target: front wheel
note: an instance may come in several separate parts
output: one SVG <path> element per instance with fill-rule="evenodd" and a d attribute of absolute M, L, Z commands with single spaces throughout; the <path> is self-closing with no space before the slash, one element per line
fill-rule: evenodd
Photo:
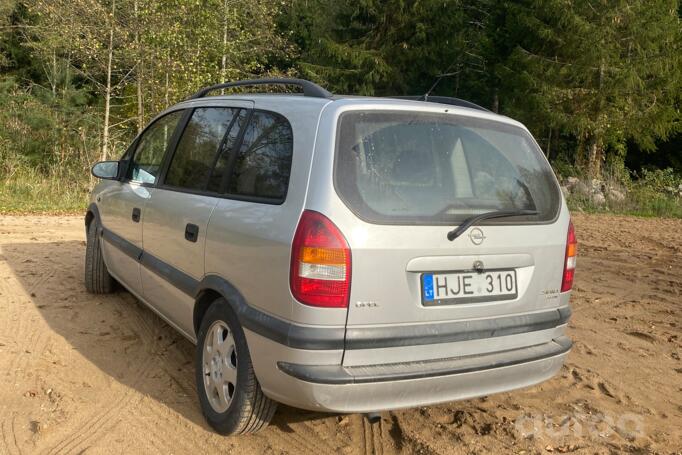
<path fill-rule="evenodd" d="M 84 280 L 87 291 L 94 294 L 104 294 L 113 292 L 115 284 L 113 277 L 109 273 L 102 256 L 100 239 L 97 236 L 99 225 L 97 219 L 93 219 L 90 223 L 87 230 L 87 237 L 85 263 L 85 273 Z"/>
<path fill-rule="evenodd" d="M 253 433 L 266 427 L 275 413 L 277 403 L 265 396 L 261 389 L 254 372 L 244 334 L 235 314 L 224 299 L 220 298 L 213 302 L 203 318 L 198 334 L 197 349 L 195 359 L 196 383 L 202 411 L 209 424 L 218 432 L 225 435 Z"/>

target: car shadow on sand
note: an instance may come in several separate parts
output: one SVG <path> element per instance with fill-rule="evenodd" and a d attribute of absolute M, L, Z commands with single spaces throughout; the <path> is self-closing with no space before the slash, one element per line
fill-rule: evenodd
<path fill-rule="evenodd" d="M 121 287 L 115 293 L 107 295 L 93 295 L 86 292 L 83 282 L 83 270 L 85 241 L 63 241 L 62 242 L 6 244 L 2 247 L 4 256 L 24 290 L 53 332 L 65 339 L 77 352 L 111 378 L 166 406 L 193 423 L 210 430 L 202 416 L 196 392 L 194 373 L 194 345 L 174 330 L 152 311 Z M 333 417 L 329 414 L 311 412 L 280 405 L 272 423 L 283 432 L 294 432 L 290 424 Z"/>

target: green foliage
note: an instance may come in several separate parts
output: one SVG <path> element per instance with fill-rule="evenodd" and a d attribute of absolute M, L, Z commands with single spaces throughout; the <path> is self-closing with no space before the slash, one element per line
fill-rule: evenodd
<path fill-rule="evenodd" d="M 438 86 L 436 93 L 463 97 L 524 121 L 549 149 L 552 137 L 574 144 L 569 152 L 559 143 L 569 161 L 598 177 L 605 162 L 624 161 L 626 140 L 634 141 L 644 151 L 654 151 L 657 140 L 666 138 L 682 128 L 682 119 L 679 108 L 682 89 L 682 35 L 678 0 L 605 0 L 597 3 L 586 0 L 524 0 L 516 2 L 497 0 L 471 0 L 406 2 L 399 0 L 366 0 L 359 2 L 320 0 L 295 0 L 286 26 L 301 49 L 301 60 L 297 65 L 305 75 L 328 84 L 335 90 L 363 94 L 424 94 L 439 74 L 449 74 Z"/>
<path fill-rule="evenodd" d="M 14 173 L 0 177 L 0 213 L 12 213 L 16 214 L 33 213 L 44 213 L 48 214 L 65 213 L 83 213 L 87 205 L 87 197 L 91 183 L 84 170 L 72 169 L 68 167 L 47 175 L 28 166 L 16 167 Z"/>
<path fill-rule="evenodd" d="M 2 174 L 11 174 L 17 167 L 27 166 L 46 173 L 55 167 L 66 165 L 70 161 L 80 161 L 84 159 L 93 159 L 88 154 L 89 149 L 96 148 L 98 142 L 91 137 L 97 138 L 96 110 L 87 106 L 89 97 L 80 90 L 66 90 L 62 97 L 54 98 L 50 91 L 37 86 L 29 90 L 21 88 L 13 78 L 6 78 L 0 82 L 0 105 L 4 107 L 0 111 L 0 144 L 4 144 L 0 153 L 0 170 Z"/>
<path fill-rule="evenodd" d="M 525 101 L 540 109 L 541 116 L 534 115 L 520 102 L 516 111 L 517 116 L 537 128 L 540 119 L 556 129 L 584 139 L 586 148 L 578 151 L 577 160 L 598 175 L 606 151 L 621 156 L 626 139 L 632 139 L 644 150 L 654 150 L 656 138 L 665 138 L 680 128 L 680 114 L 678 106 L 681 83 L 682 46 L 677 1 L 661 0 L 653 2 L 649 0 L 631 1 L 612 0 L 600 2 L 598 7 L 587 1 L 528 1 L 518 2 L 511 10 L 521 37 L 507 64 L 511 86 L 526 92 Z"/>
<path fill-rule="evenodd" d="M 90 184 L 89 167 L 104 156 L 119 156 L 141 127 L 160 111 L 189 95 L 201 86 L 231 79 L 281 73 L 276 64 L 291 60 L 292 48 L 275 26 L 284 3 L 273 0 L 67 0 L 0 0 L 0 137 L 0 211 L 21 211 L 23 205 L 39 210 L 63 199 L 63 207 L 82 207 Z"/>
<path fill-rule="evenodd" d="M 119 156 L 138 130 L 160 111 L 194 92 L 199 87 L 226 80 L 279 75 L 302 76 L 321 83 L 334 92 L 364 95 L 421 95 L 431 89 L 439 76 L 444 74 L 432 93 L 462 97 L 525 122 L 543 147 L 561 176 L 598 177 L 630 189 L 628 202 L 614 209 L 652 214 L 677 213 L 676 196 L 662 190 L 680 178 L 682 158 L 682 33 L 680 0 L 519 0 L 421 0 L 417 2 L 387 0 L 0 0 L 0 173 L 2 205 L 9 211 L 12 191 L 30 207 L 38 207 L 40 198 L 56 203 L 61 194 L 72 208 L 83 202 L 90 182 L 88 168 L 102 156 Z M 663 157 L 660 167 L 673 166 L 673 171 L 646 170 L 632 176 L 624 164 L 626 157 L 639 168 L 648 158 L 637 159 L 654 152 Z M 577 201 L 585 209 L 592 202 Z"/>
<path fill-rule="evenodd" d="M 595 203 L 594 199 L 578 192 L 569 195 L 568 200 L 569 207 L 574 210 L 593 212 L 612 212 L 649 217 L 663 217 L 682 218 L 682 174 L 676 172 L 671 168 L 650 170 L 644 169 L 641 176 L 633 178 L 628 175 L 623 176 L 615 172 L 606 172 L 604 183 L 606 187 L 615 188 L 627 194 L 624 200 L 607 199 L 606 203 L 602 204 Z"/>
<path fill-rule="evenodd" d="M 642 177 L 639 179 L 638 184 L 649 189 L 653 192 L 658 193 L 673 193 L 680 192 L 682 187 L 682 175 L 676 175 L 672 168 L 667 168 L 665 169 L 653 169 L 655 170 L 645 169 L 642 170 Z"/>

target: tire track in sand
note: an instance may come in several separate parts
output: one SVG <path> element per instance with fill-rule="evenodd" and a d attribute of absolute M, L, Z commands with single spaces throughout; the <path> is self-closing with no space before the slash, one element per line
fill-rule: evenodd
<path fill-rule="evenodd" d="M 23 378 L 30 364 L 40 357 L 47 348 L 51 337 L 49 330 L 45 330 L 44 322 L 40 320 L 39 315 L 34 305 L 29 305 L 27 300 L 33 303 L 32 298 L 33 291 L 54 277 L 54 272 L 48 271 L 38 275 L 38 277 L 30 283 L 25 285 L 21 282 L 21 278 L 10 278 L 9 282 L 16 281 L 16 288 L 24 289 L 25 295 L 18 296 L 18 303 L 15 299 L 15 304 L 10 306 L 6 319 L 11 323 L 11 329 L 5 333 L 11 333 L 17 353 L 11 360 L 7 368 L 7 378 L 10 383 L 16 383 Z M 4 287 L 9 283 L 3 283 Z"/>
<path fill-rule="evenodd" d="M 0 425 L 0 430 L 2 437 L 3 446 L 6 451 L 0 450 L 0 453 L 7 453 L 7 455 L 12 455 L 14 454 L 23 455 L 16 438 L 16 413 L 13 412 L 9 418 L 6 416 Z M 5 414 L 4 409 L 2 414 Z M 1 446 L 0 449 L 4 449 Z"/>
<path fill-rule="evenodd" d="M 46 452 L 49 454 L 60 454 L 79 453 L 98 441 L 104 431 L 114 427 L 124 418 L 123 411 L 128 408 L 131 403 L 142 400 L 145 396 L 136 391 L 139 385 L 157 365 L 158 361 L 156 354 L 160 344 L 158 340 L 161 326 L 160 320 L 150 311 L 142 307 L 143 303 L 135 302 L 136 307 L 124 309 L 132 316 L 126 321 L 126 325 L 132 323 L 135 328 L 134 332 L 140 337 L 139 345 L 141 349 L 138 358 L 134 358 L 128 363 L 136 369 L 125 372 L 126 376 L 125 389 L 121 394 L 107 401 L 102 410 L 81 418 L 82 423 L 77 431 L 69 434 Z M 121 305 L 128 305 L 122 295 L 115 295 Z"/>

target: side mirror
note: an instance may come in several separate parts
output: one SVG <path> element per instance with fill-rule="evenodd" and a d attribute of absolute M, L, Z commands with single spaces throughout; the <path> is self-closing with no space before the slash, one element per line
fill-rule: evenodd
<path fill-rule="evenodd" d="M 91 170 L 92 175 L 100 179 L 117 180 L 119 173 L 119 161 L 104 161 L 96 163 Z"/>

